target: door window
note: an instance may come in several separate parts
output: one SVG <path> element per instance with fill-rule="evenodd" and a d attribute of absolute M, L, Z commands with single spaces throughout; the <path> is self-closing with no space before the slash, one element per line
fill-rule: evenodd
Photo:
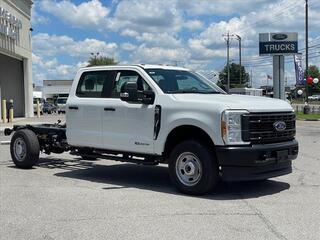
<path fill-rule="evenodd" d="M 145 82 L 145 81 L 137 72 L 133 71 L 123 70 L 125 71 L 118 71 L 117 75 L 113 88 L 111 96 L 113 98 L 120 98 L 121 87 L 127 82 L 136 82 L 137 84 L 138 90 L 142 91 L 147 90 L 151 90 L 150 86 Z"/>
<path fill-rule="evenodd" d="M 112 89 L 115 73 L 115 71 L 90 71 L 92 72 L 87 72 L 83 73 L 80 79 L 77 87 L 76 94 L 78 97 L 85 98 L 106 98 L 110 97 Z"/>

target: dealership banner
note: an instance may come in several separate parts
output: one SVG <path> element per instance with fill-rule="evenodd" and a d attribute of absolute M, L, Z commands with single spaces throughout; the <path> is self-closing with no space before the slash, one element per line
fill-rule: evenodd
<path fill-rule="evenodd" d="M 294 56 L 295 71 L 296 77 L 296 84 L 297 86 L 306 84 L 304 82 L 304 69 L 302 67 L 302 54 L 297 54 L 295 55 Z"/>

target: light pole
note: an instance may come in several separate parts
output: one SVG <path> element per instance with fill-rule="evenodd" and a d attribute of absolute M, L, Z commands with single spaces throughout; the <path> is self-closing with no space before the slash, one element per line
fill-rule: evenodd
<path fill-rule="evenodd" d="M 91 54 L 94 58 L 94 62 L 96 65 L 97 57 L 98 57 L 100 53 L 99 52 L 95 53 L 91 52 Z"/>
<path fill-rule="evenodd" d="M 229 93 L 230 87 L 230 73 L 229 58 L 230 41 L 230 37 L 232 37 L 229 32 L 228 33 L 223 35 L 225 38 L 225 40 L 227 44 L 227 90 L 226 88 L 227 92 L 228 93 Z"/>
<path fill-rule="evenodd" d="M 240 70 L 239 83 L 241 86 L 242 78 L 242 65 L 241 56 L 242 58 L 241 51 L 241 42 L 242 38 L 238 35 L 236 35 L 237 39 L 239 42 L 239 60 Z"/>
<path fill-rule="evenodd" d="M 305 60 L 306 64 L 306 80 L 309 76 L 308 65 L 308 34 L 308 0 L 305 0 L 305 44 L 306 56 Z M 305 89 L 306 95 L 306 102 L 308 102 L 308 82 L 306 81 Z"/>

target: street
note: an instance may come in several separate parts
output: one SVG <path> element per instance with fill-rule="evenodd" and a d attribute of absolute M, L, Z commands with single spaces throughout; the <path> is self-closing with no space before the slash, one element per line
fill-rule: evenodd
<path fill-rule="evenodd" d="M 297 126 L 297 136 L 300 146 L 299 156 L 294 162 L 294 169 L 292 174 L 261 182 L 221 183 L 214 193 L 200 197 L 195 197 L 179 194 L 171 184 L 166 166 L 141 166 L 104 160 L 86 161 L 68 154 L 41 156 L 38 166 L 30 170 L 16 169 L 11 161 L 9 145 L 0 145 L 0 239 L 47 239 L 214 239 L 320 239 L 320 188 L 320 122 L 308 122 L 298 121 Z M 11 139 L 0 134 L 0 142 Z"/>

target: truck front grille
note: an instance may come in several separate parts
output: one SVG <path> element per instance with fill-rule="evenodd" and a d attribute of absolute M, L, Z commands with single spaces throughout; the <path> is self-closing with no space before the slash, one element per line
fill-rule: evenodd
<path fill-rule="evenodd" d="M 242 128 L 243 132 L 242 137 L 243 141 L 250 142 L 255 144 L 272 143 L 281 142 L 290 140 L 294 139 L 296 131 L 295 122 L 295 112 L 282 112 L 280 113 L 253 113 L 247 114 L 242 116 Z M 277 131 L 273 124 L 280 121 L 284 122 L 286 126 L 284 130 L 280 131 Z"/>

